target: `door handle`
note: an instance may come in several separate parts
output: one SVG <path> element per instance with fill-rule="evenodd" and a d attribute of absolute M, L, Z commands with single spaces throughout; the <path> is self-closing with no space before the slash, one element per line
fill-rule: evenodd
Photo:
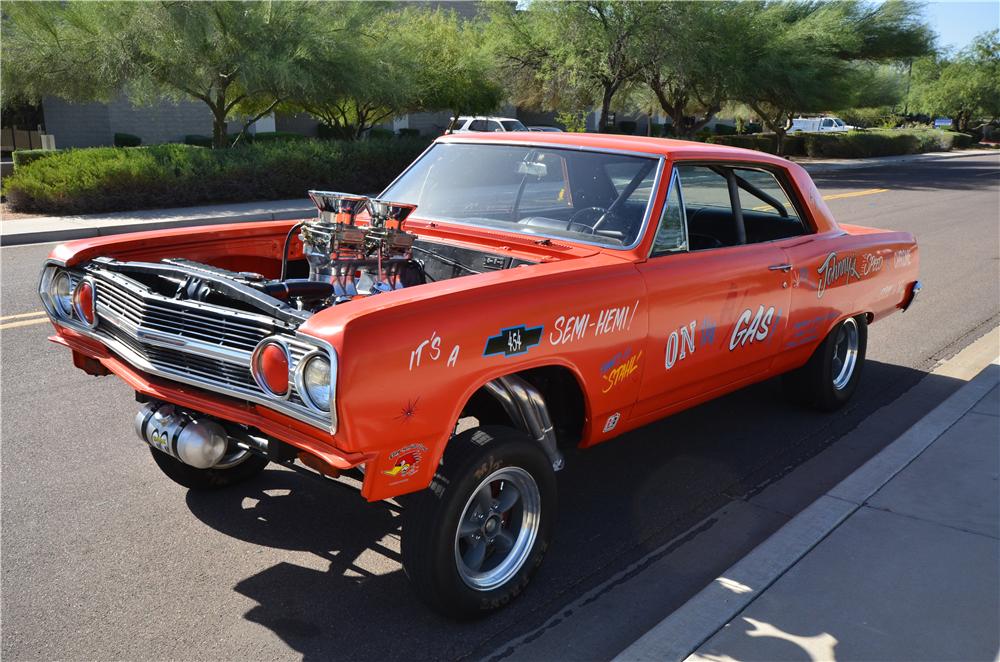
<path fill-rule="evenodd" d="M 777 265 L 772 265 L 768 267 L 769 270 L 774 271 L 790 272 L 792 268 L 792 264 L 781 264 Z"/>

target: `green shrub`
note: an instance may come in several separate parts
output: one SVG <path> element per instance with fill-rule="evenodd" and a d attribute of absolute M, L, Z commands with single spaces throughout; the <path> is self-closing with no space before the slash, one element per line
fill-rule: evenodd
<path fill-rule="evenodd" d="M 255 134 L 246 134 L 243 140 L 247 142 L 258 143 L 288 140 L 305 140 L 309 138 L 299 133 L 278 131 L 272 132 L 259 132 Z M 235 135 L 230 137 L 235 138 Z"/>
<path fill-rule="evenodd" d="M 720 123 L 715 124 L 713 131 L 717 135 L 736 135 L 738 132 L 737 127 Z"/>
<path fill-rule="evenodd" d="M 636 133 L 637 127 L 637 122 L 630 120 L 624 120 L 617 123 L 622 134 L 633 135 Z"/>
<path fill-rule="evenodd" d="M 371 140 L 390 140 L 396 136 L 392 130 L 378 127 L 376 127 L 369 130 L 368 137 Z"/>
<path fill-rule="evenodd" d="M 12 152 L 12 158 L 15 168 L 24 166 L 39 159 L 46 158 L 65 151 L 58 149 L 54 150 L 32 149 L 30 150 L 19 150 Z"/>
<path fill-rule="evenodd" d="M 766 152 L 773 154 L 777 154 L 777 143 L 775 134 L 758 134 L 711 136 L 707 139 L 708 143 L 725 145 Z M 784 152 L 786 156 L 805 155 L 805 147 L 803 138 L 799 135 L 786 135 L 784 141 Z"/>
<path fill-rule="evenodd" d="M 959 132 L 945 131 L 945 133 L 950 135 L 952 139 L 952 149 L 966 149 L 979 141 L 979 136 Z"/>
<path fill-rule="evenodd" d="M 974 139 L 967 134 L 925 129 L 899 130 L 885 129 L 873 129 L 834 133 L 801 133 L 785 136 L 784 155 L 832 158 L 861 158 L 920 153 L 932 151 L 945 151 L 970 145 Z M 712 136 L 707 142 L 776 153 L 774 134 L 750 134 L 731 136 Z"/>
<path fill-rule="evenodd" d="M 213 145 L 213 139 L 211 136 L 195 135 L 186 135 L 183 140 L 184 144 L 211 148 Z"/>
<path fill-rule="evenodd" d="M 73 214 L 164 207 L 180 207 L 207 203 L 304 197 L 309 188 L 349 191 L 365 194 L 377 193 L 428 146 L 428 139 L 411 139 L 362 142 L 301 140 L 254 143 L 236 149 L 212 150 L 191 145 L 169 144 L 137 149 L 103 148 L 73 149 L 33 161 L 15 170 L 4 182 L 4 192 L 13 210 Z"/>
<path fill-rule="evenodd" d="M 398 131 L 400 138 L 414 138 L 420 136 L 420 130 L 411 128 L 402 128 Z"/>
<path fill-rule="evenodd" d="M 952 149 L 954 142 L 953 134 L 936 130 L 902 130 L 875 129 L 866 131 L 851 131 L 843 133 L 805 134 L 807 156 L 837 158 L 862 158 L 911 154 L 933 151 L 946 151 Z"/>
<path fill-rule="evenodd" d="M 114 133 L 113 142 L 116 147 L 137 147 L 141 145 L 142 139 L 138 136 L 126 133 Z"/>

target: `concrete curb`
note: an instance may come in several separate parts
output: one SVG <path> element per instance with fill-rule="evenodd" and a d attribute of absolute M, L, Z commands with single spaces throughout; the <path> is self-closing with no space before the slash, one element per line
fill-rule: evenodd
<path fill-rule="evenodd" d="M 845 160 L 833 163 L 815 162 L 796 162 L 811 174 L 821 174 L 846 170 L 864 169 L 869 168 L 926 161 L 973 157 L 985 155 L 1000 155 L 1000 150 L 964 150 L 952 152 L 938 152 L 869 159 Z"/>
<path fill-rule="evenodd" d="M 106 223 L 99 225 L 88 225 L 86 220 L 80 217 L 65 219 L 74 226 L 29 232 L 0 233 L 0 246 L 9 246 L 62 241 L 164 229 L 235 223 L 256 222 L 276 220 L 297 220 L 314 214 L 316 208 L 310 205 L 300 208 L 288 209 L 272 212 L 261 210 L 238 213 L 184 217 L 168 217 L 157 220 L 147 220 L 131 219 L 120 224 Z M 6 223 L 30 223 L 30 221 L 9 221 Z"/>
<path fill-rule="evenodd" d="M 1000 356 L 982 368 L 979 374 L 929 413 L 878 454 L 795 517 L 722 575 L 614 658 L 615 662 L 684 660 L 727 624 L 895 476 L 908 465 L 1000 382 Z M 995 338 L 995 329 L 986 337 Z"/>

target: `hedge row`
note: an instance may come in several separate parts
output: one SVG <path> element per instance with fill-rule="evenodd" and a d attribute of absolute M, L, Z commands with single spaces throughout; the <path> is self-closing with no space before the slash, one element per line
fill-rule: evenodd
<path fill-rule="evenodd" d="M 340 142 L 307 140 L 264 142 L 226 150 L 212 150 L 194 146 L 173 144 L 134 148 L 95 148 L 63 150 L 32 161 L 21 158 L 14 172 L 3 181 L 4 195 L 14 211 L 66 214 L 78 214 L 162 207 L 178 207 L 209 203 L 305 197 L 307 189 L 317 188 L 363 193 L 379 192 L 427 146 L 429 140 L 412 138 L 389 141 Z"/>
<path fill-rule="evenodd" d="M 810 133 L 790 135 L 785 137 L 784 155 L 836 158 L 859 158 L 911 154 L 934 151 L 946 151 L 968 147 L 976 140 L 973 136 L 957 132 L 925 129 L 901 130 L 880 130 L 852 131 L 840 133 Z M 708 138 L 708 142 L 776 153 L 776 139 L 774 134 L 754 134 L 735 136 L 713 136 Z"/>

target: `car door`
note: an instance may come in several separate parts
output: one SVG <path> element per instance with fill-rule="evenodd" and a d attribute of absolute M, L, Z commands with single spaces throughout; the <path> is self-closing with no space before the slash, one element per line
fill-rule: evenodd
<path fill-rule="evenodd" d="M 733 209 L 741 204 L 724 164 L 702 163 L 675 166 L 666 203 L 649 260 L 636 265 L 646 284 L 649 305 L 648 366 L 643 375 L 636 415 L 647 414 L 752 381 L 768 371 L 782 343 L 790 297 L 786 256 L 780 246 L 770 242 L 746 243 L 739 215 Z"/>

